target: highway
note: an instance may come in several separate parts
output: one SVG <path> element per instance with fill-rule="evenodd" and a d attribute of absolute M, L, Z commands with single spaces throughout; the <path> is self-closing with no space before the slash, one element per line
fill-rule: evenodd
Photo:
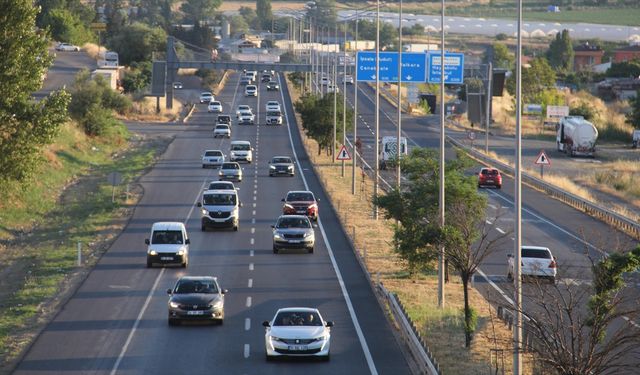
<path fill-rule="evenodd" d="M 87 69 L 91 70 L 96 68 L 96 61 L 89 56 L 86 52 L 71 52 L 55 51 L 52 47 L 49 53 L 55 53 L 55 58 L 52 65 L 49 69 L 45 80 L 42 89 L 32 95 L 36 98 L 39 99 L 49 94 L 53 91 L 58 90 L 64 87 L 70 87 L 75 82 L 75 78 L 78 72 L 83 69 Z"/>
<path fill-rule="evenodd" d="M 278 100 L 285 105 L 285 126 L 232 126 L 232 140 L 250 140 L 254 146 L 254 163 L 244 165 L 244 179 L 238 186 L 242 204 L 239 231 L 200 231 L 200 214 L 195 205 L 206 183 L 217 178 L 215 169 L 202 169 L 200 159 L 204 149 L 219 148 L 228 155 L 229 140 L 213 140 L 212 133 L 214 115 L 208 114 L 205 105 L 200 105 L 186 124 L 133 124 L 131 130 L 150 135 L 169 135 L 176 137 L 153 169 L 140 180 L 144 194 L 126 228 L 104 255 L 73 296 L 39 336 L 18 366 L 15 374 L 142 374 L 409 374 L 409 367 L 370 286 L 357 261 L 302 148 L 286 86 L 282 92 L 269 92 L 261 85 L 259 98 L 244 98 L 237 74 L 233 74 L 227 85 L 216 99 L 221 100 L 226 113 L 234 113 L 237 104 L 250 104 L 257 113 L 257 123 L 264 122 L 266 100 Z M 271 318 L 278 307 L 305 306 L 318 307 L 326 320 L 333 320 L 331 362 L 303 361 L 266 362 L 264 356 L 264 329 L 260 323 Z M 167 290 L 182 275 L 215 275 L 226 290 L 225 323 L 221 326 L 194 324 L 172 327 L 167 326 Z M 281 199 L 288 190 L 305 189 L 307 185 L 321 201 L 319 225 L 316 229 L 316 249 L 314 254 L 291 252 L 272 254 L 271 226 L 281 211 Z M 191 235 L 189 268 L 145 268 L 145 245 L 152 223 L 158 221 L 184 221 Z M 268 159 L 277 154 L 298 156 L 296 178 L 268 178 Z"/>

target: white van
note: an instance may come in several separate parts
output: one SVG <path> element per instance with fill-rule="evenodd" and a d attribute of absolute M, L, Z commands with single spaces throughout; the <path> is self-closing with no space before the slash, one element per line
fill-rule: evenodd
<path fill-rule="evenodd" d="M 234 231 L 238 231 L 239 221 L 239 209 L 242 205 L 240 201 L 236 190 L 224 189 L 226 190 L 207 190 L 203 192 L 202 199 L 196 205 L 202 209 L 201 214 L 201 230 L 206 231 L 208 227 L 232 227 Z"/>
<path fill-rule="evenodd" d="M 178 264 L 185 268 L 188 264 L 189 245 L 190 241 L 184 224 L 180 222 L 157 222 L 152 225 L 150 238 L 145 239 L 145 244 L 147 244 L 147 267 L 150 268 L 154 263 L 167 264 Z"/>
<path fill-rule="evenodd" d="M 252 151 L 253 149 L 249 141 L 232 141 L 230 144 L 230 161 L 234 162 L 235 161 L 245 161 L 251 164 L 252 160 Z"/>

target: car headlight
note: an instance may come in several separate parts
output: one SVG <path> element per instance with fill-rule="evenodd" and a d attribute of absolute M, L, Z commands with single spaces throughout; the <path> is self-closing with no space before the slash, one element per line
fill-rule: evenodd
<path fill-rule="evenodd" d="M 149 255 L 150 255 L 154 256 L 158 254 L 155 250 L 151 250 L 149 251 Z"/>
<path fill-rule="evenodd" d="M 205 209 L 200 210 L 202 211 L 202 215 L 208 215 L 208 211 Z"/>
<path fill-rule="evenodd" d="M 268 168 L 275 170 L 276 168 L 276 167 L 272 165 Z"/>
<path fill-rule="evenodd" d="M 284 207 L 288 209 L 294 209 L 294 207 L 290 204 L 285 203 Z"/>
<path fill-rule="evenodd" d="M 304 234 L 304 238 L 308 238 L 313 236 L 315 234 L 312 232 L 307 232 L 305 233 Z"/>
<path fill-rule="evenodd" d="M 181 249 L 176 253 L 181 256 L 185 254 L 185 250 L 183 249 Z"/>
<path fill-rule="evenodd" d="M 321 336 L 314 338 L 314 341 L 324 341 L 328 339 L 328 336 L 326 335 L 322 335 L 324 336 Z"/>
<path fill-rule="evenodd" d="M 239 215 L 239 210 L 240 209 L 236 208 L 232 211 L 232 216 L 238 217 Z"/>
<path fill-rule="evenodd" d="M 276 232 L 274 234 L 274 239 L 282 239 L 282 237 L 280 233 Z"/>
<path fill-rule="evenodd" d="M 179 308 L 180 304 L 179 306 L 179 303 L 171 301 L 170 300 L 169 305 L 172 308 Z"/>
<path fill-rule="evenodd" d="M 224 171 L 222 170 L 220 170 L 219 173 L 220 176 L 223 176 L 224 175 Z"/>
<path fill-rule="evenodd" d="M 287 167 L 289 171 L 290 170 L 293 170 L 294 169 L 293 165 L 291 165 Z"/>
<path fill-rule="evenodd" d="M 215 310 L 219 310 L 223 309 L 223 301 L 219 300 L 214 303 L 209 305 L 208 307 L 213 309 Z"/>
<path fill-rule="evenodd" d="M 275 336 L 269 336 L 270 340 L 273 341 L 282 341 L 284 340 L 280 338 Z"/>

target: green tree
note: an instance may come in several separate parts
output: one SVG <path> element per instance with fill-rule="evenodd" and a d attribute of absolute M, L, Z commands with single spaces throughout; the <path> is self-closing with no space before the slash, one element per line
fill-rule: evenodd
<path fill-rule="evenodd" d="M 141 19 L 152 26 L 160 26 L 167 32 L 171 29 L 172 17 L 172 7 L 176 2 L 176 0 L 140 0 L 139 13 Z"/>
<path fill-rule="evenodd" d="M 380 45 L 382 49 L 388 48 L 396 42 L 398 38 L 398 30 L 390 24 L 385 22 L 381 21 L 380 26 Z M 376 25 L 375 21 L 361 20 L 360 19 L 358 28 L 359 38 L 363 40 L 367 40 L 376 41 Z"/>
<path fill-rule="evenodd" d="M 321 154 L 323 149 L 329 150 L 333 143 L 333 114 L 334 94 L 327 94 L 322 97 L 315 95 L 303 95 L 295 104 L 296 111 L 301 115 L 303 128 L 306 134 L 318 143 L 318 154 Z M 342 131 L 341 120 L 343 117 L 343 99 L 341 94 L 337 94 L 336 101 L 338 105 L 337 110 L 337 117 L 338 121 L 337 132 L 337 139 L 342 139 Z M 346 126 L 347 130 L 352 129 L 353 123 L 352 124 L 353 113 L 348 107 L 346 115 L 347 121 Z"/>
<path fill-rule="evenodd" d="M 556 80 L 556 74 L 550 66 L 545 58 L 539 57 L 531 61 L 530 67 L 522 69 L 522 89 L 523 103 L 539 103 L 540 97 L 546 95 L 549 90 L 554 89 Z M 507 80 L 506 84 L 507 90 L 511 93 L 515 93 L 515 73 Z"/>
<path fill-rule="evenodd" d="M 243 16 L 239 15 L 233 15 L 228 18 L 228 19 L 230 26 L 231 32 L 232 34 L 236 34 L 245 33 L 249 31 L 249 24 Z"/>
<path fill-rule="evenodd" d="M 111 36 L 108 42 L 110 48 L 119 53 L 119 59 L 121 64 L 127 65 L 133 62 L 149 61 L 152 57 L 152 52 L 157 51 L 164 51 L 166 47 L 166 40 L 167 36 L 164 30 L 160 27 L 152 27 L 142 23 L 138 22 L 122 27 L 117 34 Z"/>
<path fill-rule="evenodd" d="M 313 19 L 315 24 L 322 27 L 329 27 L 333 29 L 335 24 L 337 21 L 337 9 L 335 0 L 317 0 L 314 2 L 314 6 L 309 7 L 307 11 L 307 17 Z"/>
<path fill-rule="evenodd" d="M 403 35 L 412 36 L 424 36 L 425 34 L 425 28 L 422 24 L 418 23 L 416 23 L 409 27 L 404 27 L 402 28 L 403 32 Z"/>
<path fill-rule="evenodd" d="M 487 63 L 491 61 L 493 65 L 493 68 L 509 69 L 510 70 L 514 69 L 515 65 L 515 57 L 509 50 L 507 46 L 503 43 L 499 43 L 495 42 L 491 48 L 491 50 L 487 50 L 483 58 L 483 63 L 487 64 Z"/>
<path fill-rule="evenodd" d="M 44 18 L 43 23 L 48 27 L 52 37 L 58 41 L 82 45 L 87 42 L 93 41 L 95 37 L 94 33 L 82 22 L 78 16 L 74 15 L 71 11 L 64 9 L 57 8 L 51 10 Z"/>
<path fill-rule="evenodd" d="M 640 59 L 633 59 L 635 60 L 625 62 L 617 63 L 612 63 L 611 67 L 606 72 L 607 77 L 636 77 L 640 76 Z"/>
<path fill-rule="evenodd" d="M 599 113 L 596 108 L 595 108 L 587 102 L 581 101 L 576 105 L 571 107 L 569 114 L 571 116 L 582 116 L 585 120 L 589 121 L 593 121 L 597 119 L 599 115 Z"/>
<path fill-rule="evenodd" d="M 629 99 L 631 110 L 626 116 L 626 122 L 632 125 L 636 129 L 640 129 L 640 90 L 637 90 L 635 98 Z"/>
<path fill-rule="evenodd" d="M 555 40 L 551 42 L 549 49 L 546 54 L 551 66 L 558 71 L 565 72 L 573 71 L 573 62 L 575 53 L 574 52 L 571 39 L 568 30 L 565 29 L 561 32 L 556 34 Z"/>
<path fill-rule="evenodd" d="M 36 17 L 36 25 L 41 28 L 45 29 L 48 25 L 45 19 L 53 10 L 65 10 L 69 12 L 82 23 L 86 28 L 93 21 L 96 15 L 94 9 L 89 5 L 84 3 L 79 0 L 38 0 L 34 2 L 40 9 L 40 11 Z"/>
<path fill-rule="evenodd" d="M 257 16 L 260 21 L 260 28 L 263 30 L 271 30 L 272 24 L 274 17 L 272 11 L 271 4 L 271 0 L 256 0 L 256 12 Z"/>
<path fill-rule="evenodd" d="M 63 91 L 53 93 L 38 103 L 32 100 L 31 95 L 42 87 L 42 78 L 53 60 L 47 50 L 49 42 L 47 35 L 34 27 L 37 9 L 30 0 L 11 0 L 2 2 L 3 15 L 0 19 L 0 44 L 2 51 L 0 55 L 0 87 L 4 88 L 0 99 L 0 180 L 23 180 L 29 177 L 42 160 L 41 147 L 52 142 L 60 127 L 67 119 L 66 110 L 69 100 L 69 95 Z"/>
<path fill-rule="evenodd" d="M 126 71 L 122 80 L 122 86 L 125 93 L 130 93 L 139 92 L 145 89 L 150 84 L 152 72 L 151 71 L 151 62 L 149 61 L 139 63 L 137 62 L 132 63 L 128 70 Z"/>
<path fill-rule="evenodd" d="M 195 24 L 204 21 L 208 20 L 214 17 L 216 11 L 222 3 L 222 0 L 185 0 L 180 7 L 180 9 L 184 14 L 187 21 Z"/>

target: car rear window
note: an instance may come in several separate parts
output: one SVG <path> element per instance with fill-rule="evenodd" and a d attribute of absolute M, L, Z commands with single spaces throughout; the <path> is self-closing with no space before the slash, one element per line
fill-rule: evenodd
<path fill-rule="evenodd" d="M 530 258 L 551 259 L 552 257 L 549 251 L 544 249 L 531 249 L 523 248 L 522 251 L 522 257 Z"/>
<path fill-rule="evenodd" d="M 222 156 L 222 152 L 220 151 L 206 151 L 205 154 L 205 156 L 211 157 L 214 156 Z"/>
<path fill-rule="evenodd" d="M 481 174 L 486 175 L 498 175 L 498 170 L 489 170 L 485 169 L 481 171 Z"/>
<path fill-rule="evenodd" d="M 314 199 L 313 195 L 310 193 L 289 193 L 287 197 L 286 201 L 313 201 Z"/>

